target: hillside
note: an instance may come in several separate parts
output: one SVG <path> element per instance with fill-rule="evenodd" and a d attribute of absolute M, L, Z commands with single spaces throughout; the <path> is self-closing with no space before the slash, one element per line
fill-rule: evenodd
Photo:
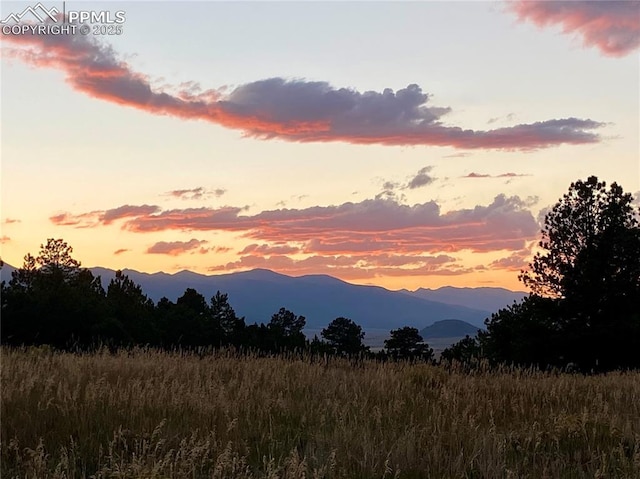
<path fill-rule="evenodd" d="M 426 340 L 437 338 L 448 338 L 463 337 L 467 335 L 473 336 L 478 332 L 479 328 L 467 322 L 453 319 L 438 321 L 420 331 L 421 336 Z"/>

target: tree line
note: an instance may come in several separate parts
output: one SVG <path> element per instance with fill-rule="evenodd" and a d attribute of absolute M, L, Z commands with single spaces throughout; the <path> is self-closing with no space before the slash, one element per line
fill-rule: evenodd
<path fill-rule="evenodd" d="M 498 311 L 485 321 L 486 329 L 447 348 L 440 357 L 445 361 L 458 361 L 471 365 L 483 361 L 541 367 L 572 367 L 586 372 L 640 367 L 640 211 L 632 196 L 615 183 L 609 186 L 593 176 L 571 184 L 569 190 L 546 215 L 538 250 L 527 270 L 521 271 L 520 280 L 532 291 L 528 297 Z M 267 323 L 248 324 L 231 308 L 227 295 L 218 291 L 209 300 L 190 287 L 174 303 L 165 297 L 155 303 L 146 296 L 140 287 L 119 270 L 105 291 L 100 280 L 71 256 L 72 248 L 60 239 L 49 239 L 37 256 L 27 255 L 22 268 L 15 270 L 9 283 L 2 282 L 1 299 L 2 342 L 6 344 L 49 344 L 57 348 L 84 347 L 101 344 L 114 348 L 133 345 L 147 345 L 168 348 L 229 347 L 271 353 L 295 351 L 352 356 L 370 354 L 363 343 L 364 333 L 359 325 L 347 318 L 336 318 L 321 333 L 321 338 L 307 339 L 304 334 L 305 318 L 281 307 Z M 422 339 L 417 329 L 406 327 L 392 331 L 379 358 L 433 360 L 433 351 Z"/>
<path fill-rule="evenodd" d="M 338 317 L 322 330 L 320 338 L 307 339 L 303 331 L 307 318 L 281 307 L 266 323 L 246 324 L 245 318 L 237 316 L 229 301 L 228 295 L 218 291 L 208 300 L 198 291 L 188 287 L 175 303 L 164 296 L 156 304 L 143 292 L 142 288 L 119 270 L 104 290 L 101 280 L 72 257 L 73 248 L 62 240 L 50 238 L 37 256 L 27 255 L 21 268 L 14 271 L 8 283 L 2 282 L 2 343 L 13 345 L 48 345 L 62 349 L 84 349 L 99 346 L 114 348 L 142 345 L 171 349 L 193 349 L 230 347 L 246 351 L 270 353 L 299 352 L 347 356 L 361 356 L 371 354 L 363 342 L 364 333 L 361 327 L 349 318 Z M 384 354 L 393 358 L 431 359 L 434 353 L 423 341 L 417 329 L 406 327 L 392 331 Z"/>

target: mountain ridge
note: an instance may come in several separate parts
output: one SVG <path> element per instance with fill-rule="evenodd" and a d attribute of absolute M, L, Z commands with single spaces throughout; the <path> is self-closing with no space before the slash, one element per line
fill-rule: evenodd
<path fill-rule="evenodd" d="M 520 301 L 529 294 L 524 291 L 514 291 L 498 287 L 476 287 L 478 288 L 445 286 L 436 289 L 420 288 L 414 291 L 400 290 L 405 294 L 419 297 L 430 300 L 448 304 L 459 304 L 471 305 L 476 309 L 495 312 L 510 305 L 515 301 Z"/>
<path fill-rule="evenodd" d="M 428 289 L 420 288 L 417 292 L 393 291 L 374 285 L 355 285 L 328 275 L 316 274 L 294 277 L 265 269 L 210 275 L 184 270 L 174 273 L 159 272 L 147 273 L 131 269 L 122 269 L 123 273 L 142 287 L 143 292 L 155 302 L 164 296 L 174 301 L 183 294 L 186 288 L 194 288 L 209 300 L 218 290 L 229 295 L 229 300 L 239 316 L 244 316 L 247 323 L 268 322 L 273 314 L 283 307 L 307 318 L 307 327 L 312 328 L 324 327 L 335 318 L 341 316 L 348 317 L 366 329 L 383 328 L 388 330 L 406 326 L 422 329 L 438 321 L 449 319 L 465 321 L 476 327 L 483 327 L 485 320 L 493 311 L 420 297 Z M 92 274 L 100 277 L 105 289 L 117 271 L 102 267 L 91 267 Z M 12 267 L 6 264 L 0 272 L 3 280 L 10 280 Z"/>

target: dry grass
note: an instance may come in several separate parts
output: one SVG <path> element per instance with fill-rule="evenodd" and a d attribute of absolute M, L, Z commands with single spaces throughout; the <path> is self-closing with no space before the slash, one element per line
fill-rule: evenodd
<path fill-rule="evenodd" d="M 205 357 L 138 350 L 131 353 L 65 354 L 42 349 L 17 350 L 2 348 L 1 478 L 300 478 L 304 477 L 351 478 L 447 478 L 640 477 L 640 373 L 587 377 L 523 371 L 482 372 L 471 375 L 426 365 L 364 363 L 356 368 L 340 360 L 330 364 L 283 358 L 237 358 L 228 353 Z"/>

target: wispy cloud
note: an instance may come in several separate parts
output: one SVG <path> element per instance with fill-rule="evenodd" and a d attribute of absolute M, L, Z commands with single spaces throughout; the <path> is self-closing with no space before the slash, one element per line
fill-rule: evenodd
<path fill-rule="evenodd" d="M 107 210 L 100 210 L 74 215 L 66 212 L 54 215 L 49 218 L 52 223 L 59 226 L 73 226 L 79 228 L 84 228 L 110 224 L 120 219 L 138 217 L 155 213 L 161 210 L 159 206 L 151 205 L 140 205 L 136 206 L 128 205 L 124 205 L 119 207 Z"/>
<path fill-rule="evenodd" d="M 147 76 L 132 70 L 130 66 L 119 58 L 114 49 L 89 36 L 55 35 L 2 35 L 5 41 L 14 45 L 3 50 L 3 54 L 18 58 L 34 66 L 59 69 L 65 72 L 67 81 L 74 89 L 93 97 L 160 115 L 168 115 L 183 119 L 202 120 L 228 128 L 238 129 L 248 136 L 264 139 L 276 138 L 298 142 L 323 142 L 338 141 L 360 144 L 448 146 L 465 149 L 531 150 L 565 144 L 597 143 L 601 137 L 594 131 L 604 124 L 593 120 L 569 117 L 486 130 L 473 130 L 445 124 L 441 120 L 452 108 L 431 105 L 431 96 L 414 83 L 395 91 L 389 88 L 380 92 L 370 91 L 362 92 L 349 88 L 336 88 L 326 82 L 295 79 L 272 78 L 244 84 L 227 93 L 221 89 L 202 91 L 192 83 L 172 88 L 154 88 Z"/>
<path fill-rule="evenodd" d="M 3 235 L 4 236 L 0 237 L 0 244 L 5 244 L 11 241 L 11 238 L 9 236 Z"/>
<path fill-rule="evenodd" d="M 173 190 L 167 193 L 166 195 L 185 200 L 200 200 L 210 198 L 211 196 L 220 197 L 226 193 L 226 189 L 219 188 L 212 190 L 205 189 L 204 187 L 197 187 L 197 188 Z"/>
<path fill-rule="evenodd" d="M 505 120 L 510 122 L 514 120 L 516 116 L 514 113 L 510 113 L 502 117 L 496 117 L 490 118 L 487 122 L 487 124 L 492 124 L 501 121 Z"/>
<path fill-rule="evenodd" d="M 501 258 L 490 263 L 490 269 L 503 269 L 516 272 L 527 268 L 532 256 L 532 252 L 527 248 L 513 252 L 508 256 Z"/>
<path fill-rule="evenodd" d="M 7 224 L 12 224 L 21 223 L 21 220 L 17 219 L 7 218 L 3 221 L 3 223 L 9 225 Z"/>
<path fill-rule="evenodd" d="M 461 178 L 470 178 L 474 179 L 491 178 L 510 178 L 523 177 L 532 176 L 529 174 L 519 174 L 511 172 L 495 175 L 476 173 L 477 172 L 472 172 L 468 174 L 460 177 Z"/>
<path fill-rule="evenodd" d="M 162 241 L 154 244 L 146 250 L 146 254 L 160 254 L 172 256 L 177 256 L 188 252 L 197 251 L 203 253 L 207 252 L 207 250 L 201 251 L 202 245 L 207 244 L 207 241 L 192 239 L 190 241 L 184 242 L 183 241 L 167 242 Z"/>
<path fill-rule="evenodd" d="M 61 213 L 54 215 L 49 218 L 52 223 L 57 226 L 73 226 L 77 228 L 84 228 L 96 226 L 100 224 L 99 213 L 101 212 L 91 212 L 74 215 L 67 213 Z"/>
<path fill-rule="evenodd" d="M 384 180 L 382 184 L 382 191 L 376 195 L 375 199 L 382 199 L 391 200 L 399 202 L 404 202 L 406 197 L 401 191 L 418 189 L 429 185 L 436 181 L 436 177 L 429 173 L 433 170 L 433 166 L 425 166 L 413 174 L 408 177 L 402 182 L 396 181 Z"/>
<path fill-rule="evenodd" d="M 242 255 L 250 254 L 256 256 L 262 256 L 283 255 L 296 253 L 300 252 L 300 248 L 286 244 L 273 245 L 265 244 L 250 244 L 237 254 Z"/>
<path fill-rule="evenodd" d="M 130 251 L 130 249 L 122 248 L 115 250 L 113 254 L 115 255 L 119 255 Z"/>
<path fill-rule="evenodd" d="M 434 177 L 428 174 L 432 169 L 432 166 L 428 166 L 419 170 L 414 177 L 410 179 L 406 186 L 409 189 L 414 189 L 426 186 L 432 183 L 435 179 Z"/>
<path fill-rule="evenodd" d="M 621 57 L 629 54 L 640 47 L 640 1 L 622 0 L 582 0 L 560 1 L 536 0 L 512 0 L 507 3 L 509 9 L 515 13 L 521 21 L 530 21 L 541 27 L 546 27 L 550 25 L 560 25 L 564 34 L 580 35 L 585 46 L 598 48 L 604 55 L 615 57 Z"/>

